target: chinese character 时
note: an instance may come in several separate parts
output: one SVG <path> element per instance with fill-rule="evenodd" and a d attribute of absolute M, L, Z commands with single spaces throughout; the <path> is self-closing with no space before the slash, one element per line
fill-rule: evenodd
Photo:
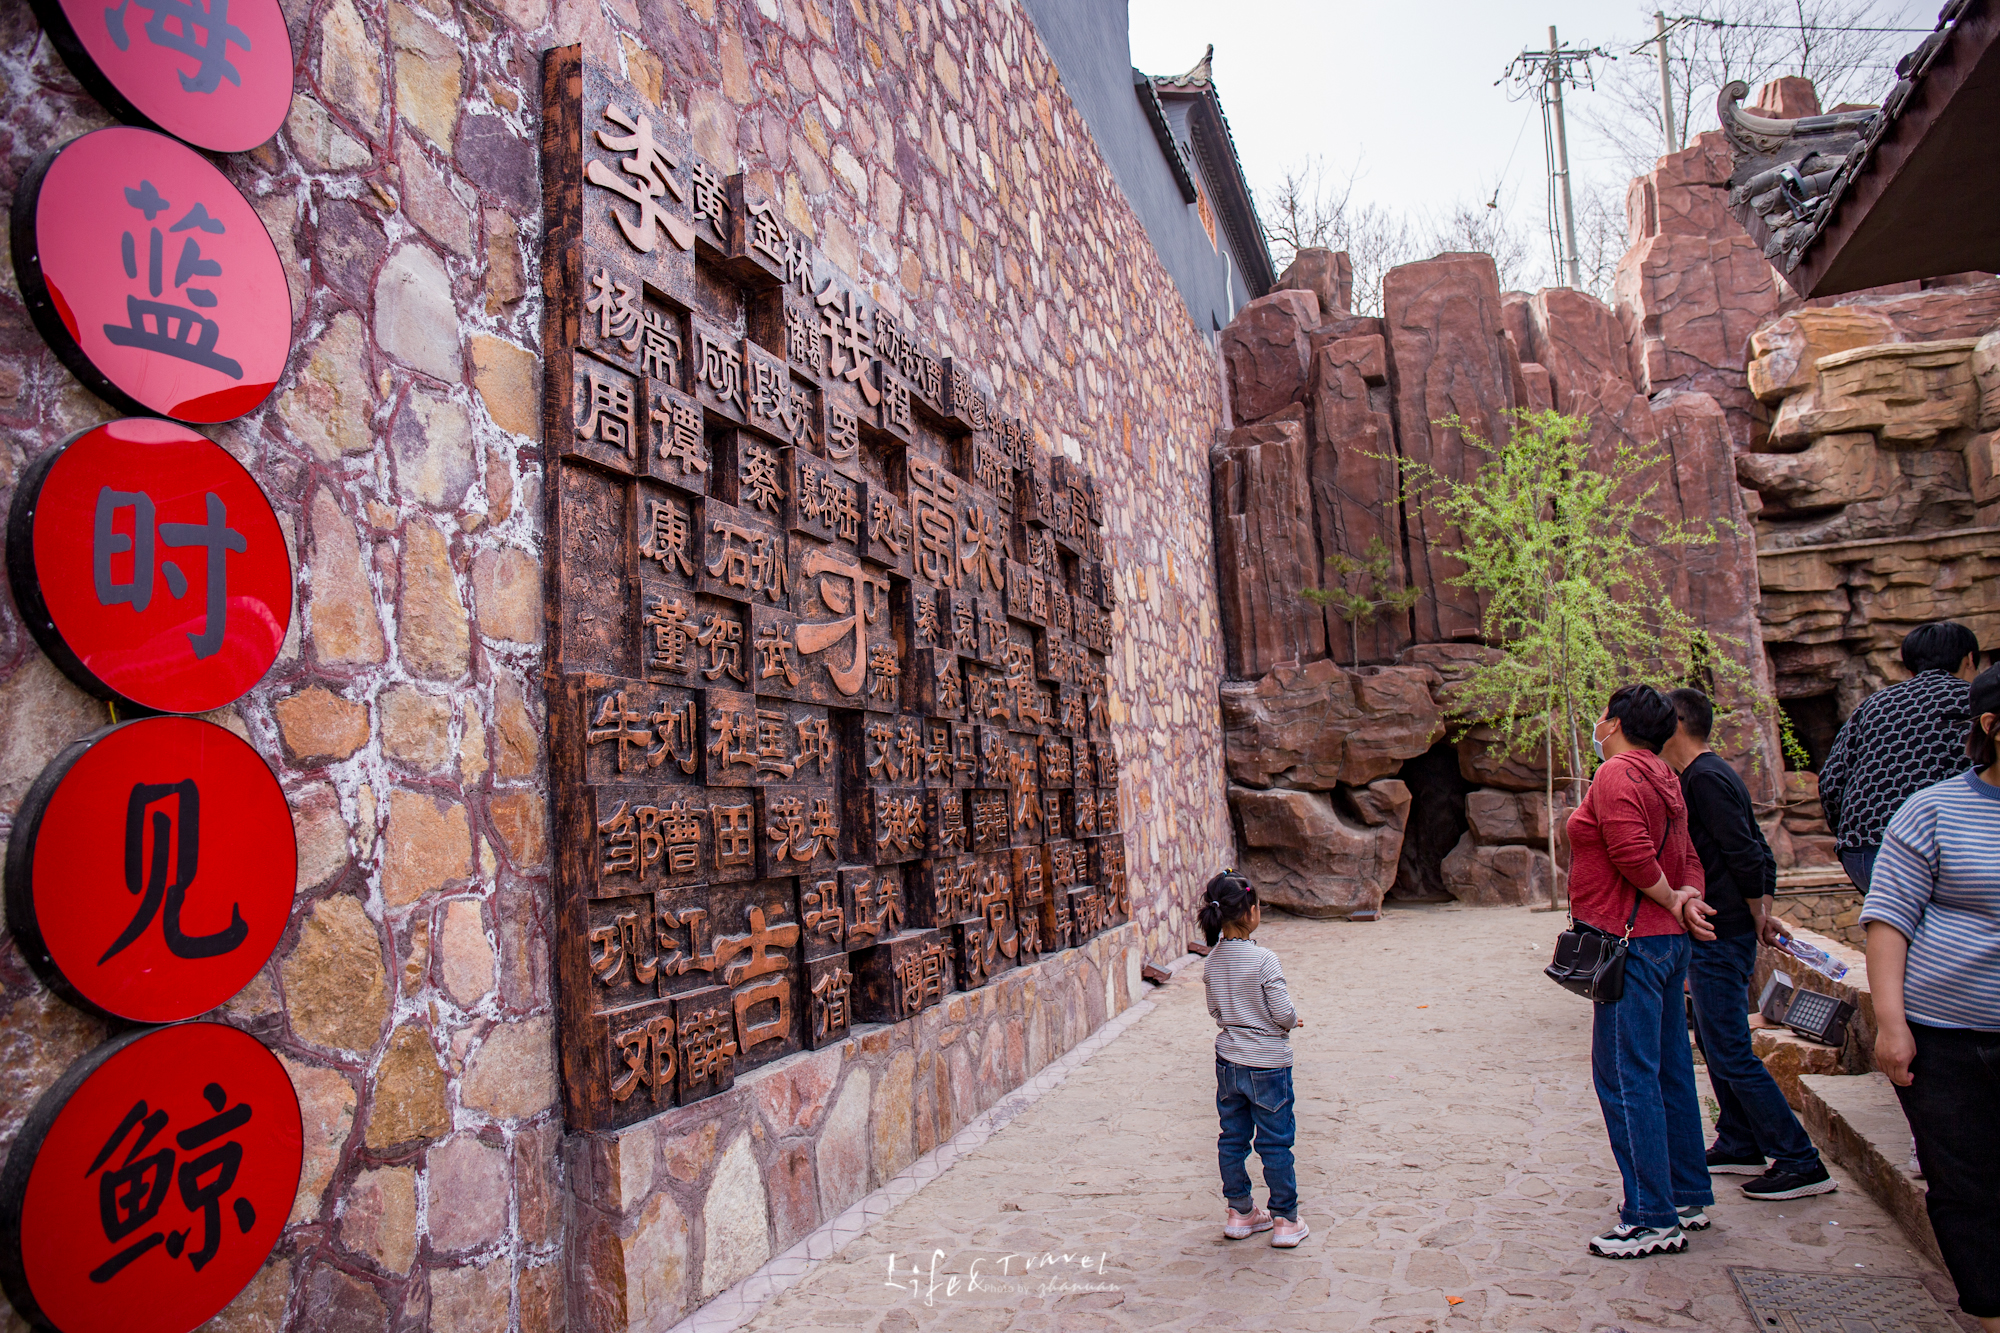
<path fill-rule="evenodd" d="M 627 353 L 635 351 L 639 344 L 640 313 L 637 294 L 628 283 L 613 280 L 607 269 L 599 268 L 591 279 L 591 293 L 585 304 L 586 312 L 599 316 L 599 336 L 602 341 L 617 340 Z"/>
<path fill-rule="evenodd" d="M 638 205 L 636 217 L 629 217 L 612 208 L 611 213 L 630 245 L 642 253 L 651 253 L 658 244 L 660 231 L 679 249 L 692 250 L 694 235 L 690 222 L 666 212 L 661 203 L 670 194 L 676 203 L 686 203 L 686 193 L 671 173 L 679 166 L 658 142 L 649 116 L 632 117 L 615 104 L 608 104 L 603 116 L 629 132 L 622 136 L 600 129 L 596 136 L 600 145 L 616 154 L 629 154 L 618 161 L 623 177 L 598 160 L 588 163 L 585 179 Z"/>
<path fill-rule="evenodd" d="M 94 591 L 101 606 L 129 605 L 137 612 L 145 612 L 153 597 L 157 546 L 177 548 L 200 547 L 206 551 L 202 583 L 204 599 L 203 626 L 199 633 L 188 632 L 189 645 L 198 660 L 219 652 L 227 636 L 228 597 L 228 554 L 247 551 L 246 536 L 228 525 L 226 504 L 212 492 L 205 494 L 206 523 L 155 523 L 156 508 L 145 492 L 119 492 L 107 486 L 100 489 L 93 516 L 92 565 Z M 157 562 L 170 595 L 178 600 L 187 595 L 191 583 L 173 559 Z M 119 582 L 114 578 L 113 557 L 129 551 L 134 556 L 131 581 Z M 115 529 L 118 514 L 127 508 L 133 513 L 134 531 L 129 537 Z"/>
<path fill-rule="evenodd" d="M 143 31 L 155 46 L 194 58 L 198 67 L 193 74 L 177 72 L 183 91 L 208 95 L 217 91 L 223 79 L 240 88 L 241 74 L 227 57 L 227 48 L 231 43 L 250 53 L 254 48 L 248 34 L 228 20 L 228 0 L 208 0 L 208 5 L 188 0 L 141 0 L 141 7 L 153 10 Z M 103 11 L 107 33 L 119 51 L 128 51 L 130 40 L 125 18 L 132 0 L 122 0 L 116 8 Z"/>
<path fill-rule="evenodd" d="M 161 918 L 164 940 L 173 956 L 185 959 L 215 958 L 233 951 L 247 938 L 248 929 L 236 904 L 231 905 L 231 924 L 216 933 L 189 937 L 180 926 L 186 894 L 195 877 L 200 845 L 200 799 L 197 784 L 190 779 L 172 783 L 133 785 L 128 798 L 124 847 L 124 865 L 128 892 L 142 900 L 131 921 L 98 961 L 102 965 L 141 937 L 157 914 Z M 146 833 L 152 833 L 149 861 Z"/>
<path fill-rule="evenodd" d="M 182 235 L 180 253 L 171 271 L 171 287 L 181 290 L 188 306 L 161 299 L 168 289 L 165 259 L 168 236 L 184 233 L 224 234 L 226 224 L 211 216 L 199 201 L 164 231 L 154 222 L 172 207 L 148 179 L 124 190 L 126 202 L 147 221 L 145 276 L 147 296 L 127 295 L 128 325 L 102 325 L 105 338 L 116 345 L 137 348 L 201 365 L 238 380 L 244 375 L 241 363 L 214 350 L 222 328 L 217 321 L 199 312 L 216 307 L 218 299 L 212 289 L 187 285 L 192 279 L 220 277 L 223 271 L 219 262 L 202 257 L 201 242 L 193 235 Z M 140 279 L 139 244 L 130 230 L 121 234 L 121 261 L 127 279 Z"/>

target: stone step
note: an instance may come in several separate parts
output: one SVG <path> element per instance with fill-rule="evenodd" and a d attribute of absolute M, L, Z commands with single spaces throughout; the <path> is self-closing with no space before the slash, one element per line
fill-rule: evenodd
<path fill-rule="evenodd" d="M 1824 1154 L 1850 1173 L 1859 1184 L 1897 1220 L 1916 1246 L 1941 1266 L 1943 1261 L 1925 1209 L 1926 1185 L 1910 1171 L 1911 1135 L 1895 1091 L 1885 1075 L 1873 1072 L 1864 1074 L 1799 1074 L 1794 1083 L 1801 1122 Z"/>

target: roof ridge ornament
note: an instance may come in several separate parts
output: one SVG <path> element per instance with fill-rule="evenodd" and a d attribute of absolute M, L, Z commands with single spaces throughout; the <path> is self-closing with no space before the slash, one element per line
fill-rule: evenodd
<path fill-rule="evenodd" d="M 1792 137 L 1799 124 L 1799 120 L 1768 117 L 1743 110 L 1741 105 L 1750 90 L 1743 80 L 1735 80 L 1725 85 L 1717 96 L 1717 115 L 1726 138 L 1736 148 L 1745 154 L 1770 154 L 1779 151 Z"/>

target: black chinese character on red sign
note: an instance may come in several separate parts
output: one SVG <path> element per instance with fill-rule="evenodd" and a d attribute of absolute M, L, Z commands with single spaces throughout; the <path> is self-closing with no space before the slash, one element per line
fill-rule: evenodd
<path fill-rule="evenodd" d="M 134 1102 L 83 1175 L 98 1175 L 99 1218 L 106 1239 L 117 1244 L 155 1219 L 171 1187 L 177 1186 L 182 1205 L 202 1218 L 202 1239 L 198 1247 L 186 1251 L 190 1230 L 154 1231 L 123 1247 L 89 1273 L 91 1281 L 103 1284 L 150 1250 L 163 1246 L 171 1258 L 185 1257 L 197 1272 L 218 1254 L 224 1235 L 220 1204 L 233 1186 L 244 1156 L 241 1144 L 226 1140 L 176 1165 L 176 1150 L 163 1145 L 148 1154 L 147 1150 L 167 1127 L 169 1118 L 166 1110 L 150 1110 L 143 1099 Z M 202 1093 L 215 1115 L 176 1134 L 174 1143 L 182 1152 L 193 1153 L 240 1128 L 251 1119 L 251 1107 L 243 1102 L 225 1110 L 228 1095 L 218 1083 L 208 1083 Z M 237 1198 L 232 1209 L 239 1231 L 247 1234 L 257 1220 L 254 1206 L 247 1199 Z M 132 1139 L 117 1167 L 103 1170 L 128 1139 Z"/>

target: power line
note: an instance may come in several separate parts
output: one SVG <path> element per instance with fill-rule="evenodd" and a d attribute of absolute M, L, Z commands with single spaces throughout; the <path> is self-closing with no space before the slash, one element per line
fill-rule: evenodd
<path fill-rule="evenodd" d="M 1727 28 L 1733 29 L 1771 31 L 1805 34 L 1835 33 L 1928 34 L 1937 29 L 1933 28 L 1857 25 L 1835 25 L 1811 23 L 1777 24 L 1725 20 L 1699 15 L 1679 15 L 1669 19 L 1665 34 L 1656 34 L 1628 50 L 1626 55 L 1639 55 L 1656 45 L 1662 35 L 1670 35 L 1684 26 L 1697 25 L 1717 30 Z M 1618 57 L 1606 53 L 1612 60 Z"/>

